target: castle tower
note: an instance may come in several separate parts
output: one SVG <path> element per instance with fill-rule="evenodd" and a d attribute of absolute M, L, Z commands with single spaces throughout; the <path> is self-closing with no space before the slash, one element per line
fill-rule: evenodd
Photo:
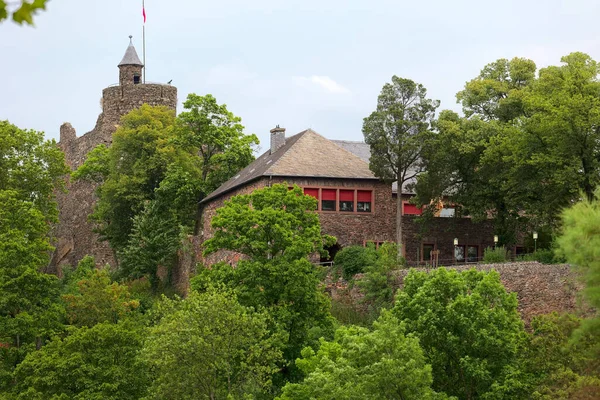
<path fill-rule="evenodd" d="M 175 110 L 177 103 L 177 88 L 168 84 L 143 83 L 141 76 L 144 66 L 140 60 L 134 47 L 130 36 L 130 42 L 119 65 L 119 84 L 109 86 L 103 90 L 101 103 L 102 111 L 98 117 L 94 129 L 82 136 L 77 137 L 75 130 L 68 122 L 61 126 L 59 147 L 64 151 L 67 163 L 74 170 L 84 163 L 88 152 L 100 144 L 111 145 L 113 134 L 118 127 L 121 117 L 144 104 L 155 106 L 164 106 Z M 59 210 L 59 224 L 55 226 L 56 248 L 47 272 L 59 273 L 61 264 L 75 265 L 86 255 L 94 256 L 97 265 L 115 265 L 114 255 L 107 242 L 101 242 L 88 219 L 94 208 L 96 184 L 83 181 L 67 182 L 68 193 L 56 193 Z"/>
<path fill-rule="evenodd" d="M 144 66 L 140 60 L 134 47 L 132 41 L 132 37 L 130 34 L 130 43 L 126 50 L 124 57 L 118 65 L 119 69 L 119 82 L 120 86 L 132 85 L 141 83 L 142 69 Z"/>

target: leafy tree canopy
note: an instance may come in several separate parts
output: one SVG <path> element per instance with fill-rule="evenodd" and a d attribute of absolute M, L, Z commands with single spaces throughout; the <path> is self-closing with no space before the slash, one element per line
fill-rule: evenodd
<path fill-rule="evenodd" d="M 403 325 L 391 314 L 385 313 L 374 323 L 372 332 L 365 328 L 352 326 L 339 328 L 336 332 L 334 341 L 329 342 L 321 338 L 319 349 L 315 352 L 310 346 L 302 350 L 302 358 L 297 361 L 297 365 L 305 375 L 304 381 L 297 383 L 288 383 L 283 389 L 280 400 L 324 399 L 447 399 L 447 395 L 435 393 L 431 388 L 432 381 L 431 366 L 427 364 L 418 340 L 412 336 L 406 336 Z"/>
<path fill-rule="evenodd" d="M 240 305 L 232 292 L 211 290 L 201 294 L 194 291 L 184 300 L 170 300 L 165 298 L 157 305 L 158 322 L 150 331 L 144 347 L 143 357 L 152 369 L 154 378 L 150 387 L 148 399 L 216 399 L 247 398 L 270 390 L 271 376 L 277 369 L 276 362 L 280 360 L 281 353 L 277 346 L 278 338 L 271 335 L 268 328 L 268 315 Z"/>
<path fill-rule="evenodd" d="M 399 291 L 393 313 L 406 327 L 406 332 L 419 338 L 427 360 L 433 368 L 433 389 L 463 399 L 486 398 L 521 399 L 528 388 L 521 375 L 519 356 L 525 344 L 525 331 L 518 312 L 516 294 L 508 294 L 501 283 L 497 272 L 478 272 L 473 269 L 461 273 L 440 268 L 429 273 L 412 271 L 405 277 L 403 290 Z"/>
<path fill-rule="evenodd" d="M 91 327 L 73 328 L 68 336 L 63 339 L 57 337 L 39 350 L 31 353 L 16 369 L 14 391 L 16 399 L 78 399 L 82 400 L 97 399 L 138 399 L 144 396 L 149 383 L 149 377 L 144 365 L 139 361 L 138 354 L 142 347 L 143 329 L 130 322 L 116 324 L 102 323 Z"/>

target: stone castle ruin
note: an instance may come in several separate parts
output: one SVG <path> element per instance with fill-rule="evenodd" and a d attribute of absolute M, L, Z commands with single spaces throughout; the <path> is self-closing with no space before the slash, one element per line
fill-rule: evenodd
<path fill-rule="evenodd" d="M 146 103 L 152 106 L 166 106 L 175 110 L 177 103 L 177 88 L 167 84 L 145 83 L 142 78 L 143 66 L 132 43 L 130 35 L 130 43 L 119 65 L 119 83 L 103 89 L 101 104 L 102 111 L 97 120 L 94 129 L 79 137 L 70 123 L 64 123 L 60 128 L 60 137 L 59 146 L 65 154 L 66 162 L 73 171 L 85 162 L 87 154 L 99 144 L 111 145 L 112 135 L 116 130 L 122 116 Z M 94 255 L 97 265 L 115 265 L 114 255 L 107 242 L 100 241 L 98 235 L 93 232 L 93 224 L 87 218 L 92 213 L 96 198 L 95 192 L 97 185 L 90 182 L 79 181 L 74 182 L 67 180 L 68 193 L 56 193 L 59 210 L 59 224 L 55 227 L 56 247 L 47 272 L 60 273 L 60 267 L 65 264 L 74 265 L 86 255 Z"/>

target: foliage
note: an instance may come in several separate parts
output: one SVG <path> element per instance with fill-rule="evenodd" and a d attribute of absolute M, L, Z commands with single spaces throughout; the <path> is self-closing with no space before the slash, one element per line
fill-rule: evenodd
<path fill-rule="evenodd" d="M 119 251 L 127 245 L 133 224 L 133 217 L 143 209 L 146 200 L 153 199 L 155 191 L 159 186 L 165 175 L 169 164 L 175 161 L 177 151 L 166 144 L 173 135 L 174 111 L 164 107 L 153 107 L 145 105 L 122 117 L 120 126 L 113 135 L 113 142 L 110 148 L 99 147 L 93 150 L 88 158 L 78 170 L 73 173 L 75 179 L 84 179 L 102 182 L 98 189 L 98 200 L 92 217 L 99 224 L 98 229 L 104 239 L 108 240 L 113 250 Z"/>
<path fill-rule="evenodd" d="M 376 176 L 389 182 L 397 181 L 397 214 L 396 219 L 397 243 L 402 244 L 402 231 L 401 218 L 402 196 L 404 184 L 417 176 L 423 170 L 422 155 L 426 142 L 431 135 L 430 125 L 434 117 L 435 111 L 439 105 L 439 101 L 426 98 L 426 91 L 425 87 L 410 80 L 392 76 L 392 83 L 386 83 L 383 87 L 378 99 L 376 110 L 368 117 L 364 119 L 362 131 L 366 142 L 371 148 L 370 168 Z"/>
<path fill-rule="evenodd" d="M 185 300 L 170 300 L 165 298 L 158 304 L 159 322 L 151 329 L 144 348 L 143 357 L 153 370 L 153 380 L 147 399 L 220 399 L 241 398 L 269 390 L 271 376 L 277 369 L 275 365 L 282 355 L 277 348 L 277 338 L 270 335 L 268 328 L 269 316 L 240 305 L 232 292 L 211 290 L 202 294 L 193 291 Z"/>
<path fill-rule="evenodd" d="M 341 327 L 336 331 L 335 338 L 331 343 L 321 338 L 318 352 L 307 346 L 302 352 L 302 357 L 296 363 L 306 376 L 301 383 L 288 383 L 283 389 L 280 400 L 293 399 L 416 399 L 444 399 L 448 396 L 436 394 L 431 388 L 432 381 L 431 366 L 427 364 L 418 340 L 412 336 L 406 336 L 403 325 L 387 312 L 375 322 L 372 331 L 356 326 Z"/>
<path fill-rule="evenodd" d="M 553 264 L 564 263 L 565 259 L 561 256 L 556 254 L 553 249 L 545 249 L 543 250 L 538 250 L 533 253 L 525 255 L 525 256 L 521 258 L 525 261 L 537 261 L 543 264 Z"/>
<path fill-rule="evenodd" d="M 92 327 L 72 328 L 69 335 L 63 339 L 56 337 L 38 351 L 30 353 L 27 357 L 16 369 L 15 376 L 16 385 L 14 389 L 17 399 L 78 399 L 82 400 L 97 399 L 138 399 L 144 395 L 148 384 L 149 377 L 143 364 L 139 362 L 137 356 L 142 346 L 143 330 L 129 321 L 116 324 L 108 323 L 98 324 Z"/>
<path fill-rule="evenodd" d="M 378 256 L 376 261 L 365 268 L 365 272 L 363 278 L 356 283 L 364 293 L 364 302 L 373 306 L 377 313 L 383 308 L 390 308 L 393 302 L 394 296 L 394 291 L 395 277 L 394 273 L 400 266 L 404 264 L 403 259 L 399 260 L 397 256 L 398 252 L 395 243 L 383 243 L 377 251 Z"/>
<path fill-rule="evenodd" d="M 201 180 L 201 198 L 196 199 L 197 202 L 216 189 L 223 183 L 236 174 L 254 160 L 253 149 L 258 143 L 258 139 L 255 134 L 244 135 L 241 119 L 229 111 L 225 105 L 219 105 L 213 95 L 200 96 L 191 93 L 183 104 L 185 111 L 178 115 L 177 120 L 179 129 L 177 143 L 190 152 L 198 153 L 200 158 Z"/>
<path fill-rule="evenodd" d="M 406 325 L 406 331 L 418 337 L 426 355 L 427 362 L 432 364 L 434 390 L 467 399 L 478 398 L 522 398 L 529 389 L 519 362 L 519 356 L 525 344 L 525 332 L 517 308 L 517 299 L 514 293 L 508 294 L 500 282 L 499 274 L 494 271 L 487 273 L 470 270 L 461 273 L 440 268 L 429 273 L 412 271 L 404 278 L 404 288 L 396 294 L 396 304 L 393 309 L 394 315 Z"/>
<path fill-rule="evenodd" d="M 266 262 L 275 258 L 294 260 L 302 259 L 315 252 L 322 252 L 324 242 L 332 242 L 330 237 L 322 237 L 318 214 L 311 212 L 317 209 L 316 199 L 303 194 L 301 189 L 296 186 L 290 190 L 286 184 L 275 184 L 275 185 L 256 190 L 249 194 L 238 195 L 225 202 L 224 206 L 218 209 L 210 222 L 215 234 L 204 243 L 204 254 L 208 255 L 219 250 L 232 250 L 247 256 L 254 261 Z"/>
<path fill-rule="evenodd" d="M 579 271 L 585 284 L 584 294 L 588 304 L 600 310 L 600 260 L 597 254 L 597 250 L 600 243 L 600 233 L 598 229 L 600 221 L 600 189 L 596 189 L 595 195 L 597 199 L 591 201 L 585 198 L 563 213 L 563 233 L 557 240 L 559 254 L 564 255 L 569 263 L 573 265 L 575 269 Z M 581 338 L 589 333 L 597 337 L 600 330 L 600 318 L 596 317 L 586 321 L 575 335 Z M 596 346 L 594 349 L 590 350 L 593 357 L 600 359 L 600 346 Z"/>
<path fill-rule="evenodd" d="M 33 16 L 40 10 L 45 10 L 48 0 L 40 0 L 26 1 L 28 0 L 12 1 L 0 0 L 0 22 L 1 22 L 11 16 L 14 22 L 22 25 L 24 22 L 30 25 L 33 25 Z M 15 4 L 18 6 L 10 10 L 8 6 L 14 6 Z"/>
<path fill-rule="evenodd" d="M 495 263 L 502 263 L 506 262 L 509 258 L 509 254 L 507 249 L 503 246 L 499 246 L 494 248 L 488 247 L 484 250 L 483 262 L 488 264 Z"/>
<path fill-rule="evenodd" d="M 177 261 L 177 254 L 183 240 L 184 229 L 179 225 L 176 217 L 156 201 L 149 201 L 142 211 L 134 217 L 132 230 L 129 241 L 120 254 L 121 263 L 120 268 L 121 275 L 135 279 L 147 276 L 155 293 L 159 285 L 159 268 L 164 267 L 168 269 L 168 274 L 170 278 L 171 268 Z"/>
<path fill-rule="evenodd" d="M 343 248 L 335 254 L 334 264 L 336 271 L 341 271 L 343 278 L 347 280 L 351 280 L 355 274 L 363 272 L 364 268 L 374 263 L 377 259 L 377 253 L 374 246 L 360 246 L 356 245 Z"/>
<path fill-rule="evenodd" d="M 124 318 L 139 306 L 139 301 L 133 299 L 127 286 L 111 281 L 108 269 L 87 269 L 85 265 L 89 259 L 84 258 L 81 266 L 82 272 L 77 271 L 72 275 L 80 275 L 78 279 L 71 282 L 66 289 L 66 293 L 61 296 L 66 306 L 67 319 L 70 324 L 80 327 L 84 326 L 91 327 L 99 323 L 107 322 L 116 323 Z"/>
<path fill-rule="evenodd" d="M 268 261 L 240 261 L 235 268 L 225 263 L 215 264 L 209 269 L 205 269 L 192 280 L 192 288 L 202 291 L 212 284 L 224 285 L 236 294 L 241 305 L 267 311 L 274 320 L 275 325 L 271 326 L 272 332 L 281 332 L 285 335 L 282 344 L 283 357 L 288 364 L 292 364 L 305 346 L 315 344 L 317 339 L 322 336 L 331 336 L 333 329 L 333 320 L 331 316 L 329 299 L 323 292 L 316 267 L 306 259 L 289 261 L 282 258 L 276 258 Z M 289 372 L 286 367 L 285 374 Z"/>
<path fill-rule="evenodd" d="M 586 285 L 585 294 L 590 304 L 600 310 L 600 261 L 596 252 L 600 245 L 600 233 L 598 229 L 600 225 L 600 201 L 584 199 L 563 213 L 563 229 L 562 234 L 557 240 L 560 254 L 564 255 L 569 263 L 573 264 L 583 274 L 583 278 Z M 600 188 L 595 195 L 600 197 Z"/>
<path fill-rule="evenodd" d="M 10 190 L 16 192 L 10 196 L 24 202 L 32 204 L 34 208 L 41 212 L 46 222 L 55 222 L 58 215 L 54 194 L 54 190 L 60 190 L 64 188 L 64 175 L 68 173 L 68 169 L 65 163 L 63 154 L 57 146 L 54 140 L 50 141 L 44 140 L 43 132 L 20 129 L 6 121 L 0 121 L 0 172 L 0 191 Z"/>
<path fill-rule="evenodd" d="M 594 398 L 588 396 L 592 393 L 600 394 L 600 380 L 598 376 L 600 369 L 600 364 L 593 350 L 599 348 L 600 342 L 597 335 L 595 336 L 588 332 L 579 340 L 572 340 L 573 335 L 580 327 L 583 321 L 573 315 L 554 313 L 535 317 L 532 322 L 532 333 L 526 356 L 528 370 L 535 375 L 538 383 L 532 398 L 539 399 L 555 399 Z"/>

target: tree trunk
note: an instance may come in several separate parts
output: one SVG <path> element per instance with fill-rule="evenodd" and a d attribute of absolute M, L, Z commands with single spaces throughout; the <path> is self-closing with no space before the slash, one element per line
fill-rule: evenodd
<path fill-rule="evenodd" d="M 402 245 L 403 247 L 402 240 L 402 184 L 399 178 L 398 180 L 397 199 L 397 206 L 396 231 L 397 253 L 398 261 L 402 256 Z"/>

